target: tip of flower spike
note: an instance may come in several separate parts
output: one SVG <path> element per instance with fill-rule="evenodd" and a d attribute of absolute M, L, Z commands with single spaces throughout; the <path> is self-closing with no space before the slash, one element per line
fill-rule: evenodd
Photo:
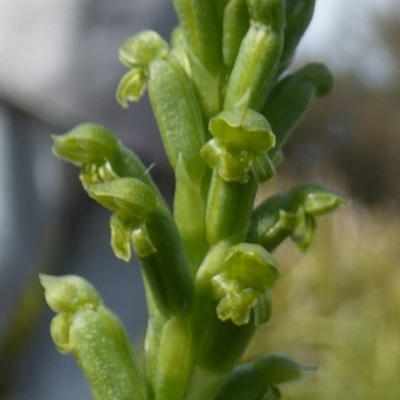
<path fill-rule="evenodd" d="M 56 312 L 64 313 L 72 313 L 76 311 L 83 305 L 89 305 L 96 308 L 100 303 L 100 298 L 93 286 L 84 279 L 75 275 L 68 275 L 59 277 L 41 274 L 39 276 L 41 283 L 45 290 L 45 295 L 46 301 L 51 309 Z"/>

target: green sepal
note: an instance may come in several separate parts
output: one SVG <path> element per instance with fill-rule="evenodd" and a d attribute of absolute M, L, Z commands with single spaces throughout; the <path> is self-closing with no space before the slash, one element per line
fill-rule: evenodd
<path fill-rule="evenodd" d="M 248 6 L 249 12 L 251 19 L 261 22 L 266 25 L 270 26 L 274 30 L 282 30 L 285 23 L 285 9 L 284 0 L 246 0 Z"/>
<path fill-rule="evenodd" d="M 108 209 L 115 211 L 123 211 L 140 220 L 144 220 L 157 208 L 158 204 L 157 196 L 151 188 L 140 180 L 135 178 L 131 178 L 127 177 L 101 183 L 90 185 L 85 188 L 89 196 Z"/>
<path fill-rule="evenodd" d="M 146 67 L 155 59 L 164 57 L 168 54 L 169 47 L 166 41 L 157 33 L 151 30 L 144 30 L 136 35 L 125 40 L 119 48 L 119 58 L 122 64 L 129 68 L 140 67 Z"/>
<path fill-rule="evenodd" d="M 329 93 L 333 88 L 334 81 L 331 73 L 325 65 L 318 63 L 310 63 L 286 77 L 276 84 L 269 96 L 262 112 L 269 121 L 276 136 L 276 145 L 270 152 L 270 157 L 275 158 L 281 148 L 288 138 L 293 129 L 302 118 L 310 106 L 311 102 L 317 97 L 323 96 Z"/>
<path fill-rule="evenodd" d="M 148 76 L 146 70 L 141 67 L 134 67 L 123 76 L 120 81 L 117 88 L 116 93 L 116 98 L 118 102 L 123 108 L 127 108 L 129 106 L 129 102 L 136 102 L 140 100 L 144 93 L 146 88 Z"/>
<path fill-rule="evenodd" d="M 113 160 L 119 152 L 119 142 L 112 134 L 109 130 L 98 124 L 85 123 L 79 125 L 64 135 L 52 135 L 53 143 L 52 151 L 57 156 L 77 166 L 81 166 L 87 163 L 91 163 L 101 161 L 105 159 Z"/>
<path fill-rule="evenodd" d="M 250 319 L 250 314 L 252 310 L 257 311 L 257 307 L 258 302 L 267 300 L 266 296 L 262 296 L 265 291 L 272 287 L 278 275 L 278 268 L 276 263 L 271 254 L 259 245 L 246 243 L 241 243 L 230 248 L 223 262 L 223 271 L 212 278 L 214 297 L 219 300 L 217 311 L 218 317 L 223 321 L 230 319 L 237 325 L 243 325 L 249 323 Z M 265 321 L 265 311 L 262 307 L 260 317 L 256 316 L 256 321 Z"/>
<path fill-rule="evenodd" d="M 222 50 L 224 63 L 228 70 L 230 71 L 234 64 L 242 41 L 249 28 L 250 22 L 249 18 L 250 18 L 247 5 L 245 0 L 230 0 L 225 9 L 223 15 L 223 23 Z"/>
<path fill-rule="evenodd" d="M 59 313 L 73 313 L 83 306 L 97 307 L 101 302 L 99 294 L 91 284 L 82 278 L 75 275 L 68 275 L 60 277 L 40 274 L 40 281 L 45 290 L 45 298 L 47 303 L 52 310 Z"/>
<path fill-rule="evenodd" d="M 316 0 L 285 0 L 286 8 L 286 25 L 284 31 L 284 43 L 279 71 L 283 70 L 288 66 L 292 59 L 296 48 L 307 28 L 312 18 L 314 11 Z"/>
<path fill-rule="evenodd" d="M 293 201 L 301 205 L 306 213 L 316 216 L 326 215 L 336 210 L 345 203 L 344 199 L 325 185 L 317 181 L 311 181 L 299 185 L 293 188 L 290 192 Z"/>

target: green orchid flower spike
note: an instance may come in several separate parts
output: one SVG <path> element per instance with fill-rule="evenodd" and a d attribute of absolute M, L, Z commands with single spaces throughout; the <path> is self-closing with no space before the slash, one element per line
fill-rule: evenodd
<path fill-rule="evenodd" d="M 286 238 L 290 238 L 302 252 L 308 249 L 316 232 L 317 219 L 338 209 L 345 202 L 340 196 L 323 184 L 313 181 L 298 185 L 287 191 L 274 194 L 254 207 L 258 186 L 273 177 L 285 143 L 313 101 L 329 93 L 333 87 L 333 78 L 327 67 L 319 63 L 311 63 L 289 73 L 285 73 L 313 14 L 316 0 L 172 0 L 180 22 L 168 42 L 154 31 L 146 30 L 126 39 L 119 49 L 119 59 L 128 69 L 118 85 L 116 99 L 124 109 L 132 102 L 138 102 L 147 90 L 169 162 L 175 174 L 175 193 L 172 211 L 153 181 L 146 166 L 108 130 L 101 125 L 86 123 L 63 135 L 54 136 L 53 154 L 80 168 L 79 178 L 86 193 L 110 212 L 111 247 L 116 257 L 128 263 L 134 256 L 140 264 L 148 307 L 149 318 L 145 341 L 143 369 L 139 364 L 122 325 L 116 316 L 106 308 L 96 290 L 84 279 L 74 276 L 57 277 L 41 276 L 47 303 L 57 313 L 51 325 L 51 335 L 59 352 L 73 354 L 90 385 L 95 400 L 273 400 L 281 398 L 282 385 L 315 370 L 281 354 L 266 355 L 243 365 L 239 362 L 258 327 L 271 319 L 273 308 L 274 285 L 279 276 L 279 269 L 272 253 Z"/>

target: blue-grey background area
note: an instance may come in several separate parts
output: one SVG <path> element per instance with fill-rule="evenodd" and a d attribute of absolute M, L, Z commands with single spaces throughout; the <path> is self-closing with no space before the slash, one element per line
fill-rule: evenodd
<path fill-rule="evenodd" d="M 122 110 L 115 100 L 115 89 L 125 69 L 118 61 L 118 47 L 128 37 L 144 29 L 154 29 L 168 39 L 176 19 L 170 0 L 3 0 L 0 7 L 0 285 L 0 342 L 3 347 L 0 357 L 1 399 L 14 400 L 36 399 L 47 400 L 92 399 L 88 387 L 72 356 L 62 356 L 55 348 L 49 333 L 50 321 L 54 314 L 44 303 L 42 294 L 37 298 L 38 274 L 42 272 L 56 274 L 78 274 L 88 279 L 100 293 L 106 305 L 120 317 L 140 354 L 147 320 L 147 314 L 139 266 L 135 259 L 127 264 L 114 258 L 109 243 L 109 213 L 87 198 L 78 181 L 78 170 L 55 158 L 51 153 L 51 134 L 64 133 L 79 123 L 89 121 L 103 124 L 139 155 L 146 165 L 154 164 L 151 172 L 167 199 L 171 199 L 172 179 L 152 115 L 147 97 L 128 110 Z M 32 309 L 22 315 L 23 322 L 10 330 L 24 299 Z M 17 339 L 17 349 L 9 350 Z"/>

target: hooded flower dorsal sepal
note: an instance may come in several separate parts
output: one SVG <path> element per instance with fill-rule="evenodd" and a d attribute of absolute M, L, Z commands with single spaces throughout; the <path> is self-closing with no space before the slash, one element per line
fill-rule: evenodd
<path fill-rule="evenodd" d="M 272 165 L 266 153 L 270 149 L 275 146 L 275 138 L 270 125 L 265 117 L 253 109 L 238 107 L 223 111 L 209 121 L 209 129 L 214 137 L 202 148 L 201 153 L 207 164 L 212 168 L 217 168 L 218 173 L 221 178 L 226 181 L 234 181 L 242 183 L 246 183 L 249 179 L 249 173 L 253 170 L 260 181 L 264 181 L 273 174 Z"/>
<path fill-rule="evenodd" d="M 255 315 L 255 320 L 262 324 L 269 315 L 269 313 L 264 311 L 265 307 L 269 308 L 269 296 L 265 295 L 273 285 L 279 273 L 277 265 L 272 255 L 259 245 L 246 243 L 241 243 L 231 247 L 227 253 L 223 262 L 222 272 L 212 278 L 212 284 L 215 298 L 219 300 L 217 308 L 217 313 L 219 318 L 224 321 L 229 319 L 238 326 L 249 323 L 252 309 L 258 315 Z"/>

